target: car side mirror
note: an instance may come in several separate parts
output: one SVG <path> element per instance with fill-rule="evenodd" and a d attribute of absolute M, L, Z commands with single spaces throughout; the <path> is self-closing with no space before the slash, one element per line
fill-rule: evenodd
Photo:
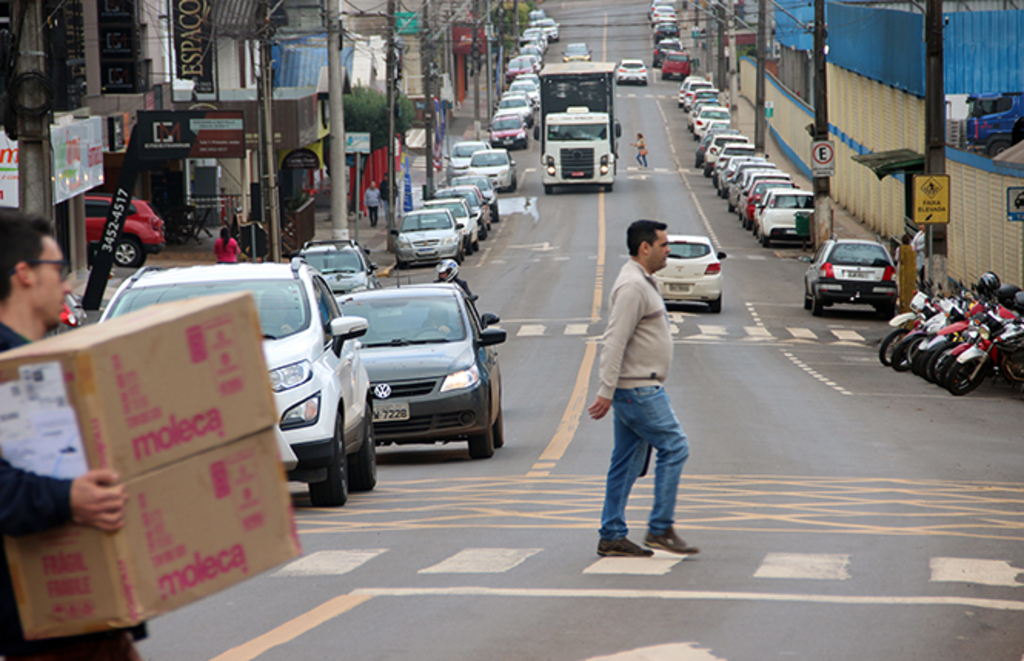
<path fill-rule="evenodd" d="M 507 333 L 504 329 L 488 328 L 481 331 L 479 342 L 480 346 L 491 346 L 503 343 L 507 340 Z"/>
<path fill-rule="evenodd" d="M 724 251 L 718 251 L 717 256 L 717 257 L 720 260 L 724 259 L 728 256 L 727 255 Z"/>
<path fill-rule="evenodd" d="M 332 338 L 332 349 L 336 355 L 340 355 L 344 341 L 361 337 L 366 334 L 368 327 L 368 322 L 365 318 L 356 316 L 345 316 L 332 319 L 330 323 L 330 330 Z"/>
<path fill-rule="evenodd" d="M 391 229 L 390 232 L 391 236 L 396 237 L 399 235 L 399 230 L 397 229 Z"/>
<path fill-rule="evenodd" d="M 374 263 L 370 263 L 369 268 L 371 272 L 376 272 L 379 268 L 378 264 Z"/>
<path fill-rule="evenodd" d="M 500 322 L 500 318 L 496 314 L 488 312 L 489 313 L 484 313 L 481 317 L 481 323 L 484 328 Z"/>
<path fill-rule="evenodd" d="M 465 224 L 461 223 L 456 223 L 456 228 L 460 230 L 464 229 L 465 228 Z"/>

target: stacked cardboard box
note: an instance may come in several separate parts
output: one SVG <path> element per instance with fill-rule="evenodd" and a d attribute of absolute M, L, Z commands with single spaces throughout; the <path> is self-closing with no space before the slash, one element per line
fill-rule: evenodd
<path fill-rule="evenodd" d="M 262 335 L 255 307 L 249 294 L 229 294 L 153 306 L 113 320 L 0 354 L 0 381 L 41 407 L 23 406 L 0 419 L 0 440 L 36 425 L 35 439 L 48 434 L 61 440 L 56 463 L 47 459 L 45 450 L 12 442 L 4 445 L 4 454 L 27 455 L 45 467 L 62 462 L 65 471 L 77 452 L 89 468 L 109 467 L 119 472 L 128 492 L 125 528 L 112 534 L 73 524 L 38 535 L 4 540 L 24 630 L 28 638 L 63 636 L 133 625 L 222 589 L 296 556 L 299 552 L 285 480 L 272 428 L 277 416 L 262 352 Z M 72 411 L 80 444 L 67 443 L 68 429 L 52 434 L 62 404 Z"/>

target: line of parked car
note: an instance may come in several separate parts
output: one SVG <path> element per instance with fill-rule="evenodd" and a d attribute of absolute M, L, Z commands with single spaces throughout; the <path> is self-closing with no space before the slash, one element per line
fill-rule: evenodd
<path fill-rule="evenodd" d="M 653 0 L 649 9 L 648 15 L 653 31 L 654 48 L 651 68 L 660 70 L 660 80 L 685 79 L 690 75 L 692 64 L 690 55 L 686 53 L 680 40 L 679 28 L 673 0 Z M 643 59 L 622 59 L 616 70 L 616 79 L 619 84 L 637 84 L 645 86 L 649 84 L 649 73 Z"/>

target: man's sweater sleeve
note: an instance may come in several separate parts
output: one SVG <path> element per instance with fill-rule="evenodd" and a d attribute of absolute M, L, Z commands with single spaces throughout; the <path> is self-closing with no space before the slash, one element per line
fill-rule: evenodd
<path fill-rule="evenodd" d="M 610 317 L 604 336 L 599 370 L 600 386 L 597 395 L 606 399 L 611 399 L 617 386 L 626 348 L 636 328 L 643 316 L 643 297 L 634 289 L 635 285 L 627 283 L 612 293 Z"/>
<path fill-rule="evenodd" d="M 71 481 L 44 477 L 12 467 L 8 462 L 0 459 L 0 534 L 11 536 L 25 535 L 45 531 L 59 526 L 71 521 L 70 491 Z"/>

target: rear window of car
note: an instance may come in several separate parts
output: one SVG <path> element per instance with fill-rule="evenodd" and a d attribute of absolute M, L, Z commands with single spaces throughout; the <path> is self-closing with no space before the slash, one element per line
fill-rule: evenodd
<path fill-rule="evenodd" d="M 620 66 L 623 68 L 632 69 L 639 69 L 644 67 L 644 64 L 641 62 L 622 62 Z"/>
<path fill-rule="evenodd" d="M 828 261 L 833 264 L 851 266 L 883 267 L 891 265 L 888 255 L 882 246 L 870 244 L 848 244 L 840 243 L 835 245 L 829 257 Z"/>
<path fill-rule="evenodd" d="M 708 255 L 711 251 L 711 247 L 705 243 L 672 242 L 668 245 L 670 250 L 669 255 L 670 258 L 684 259 L 694 259 Z"/>
<path fill-rule="evenodd" d="M 342 300 L 341 306 L 345 314 L 363 317 L 368 321 L 368 331 L 361 341 L 364 348 L 438 343 L 465 340 L 467 329 L 455 297 L 418 296 L 406 298 L 351 298 Z"/>
<path fill-rule="evenodd" d="M 783 194 L 775 196 L 771 208 L 788 209 L 814 210 L 814 205 L 813 196 L 805 195 L 787 195 Z"/>
<path fill-rule="evenodd" d="M 666 60 L 670 62 L 683 62 L 681 63 L 689 62 L 689 56 L 684 54 L 671 54 L 666 56 Z"/>

